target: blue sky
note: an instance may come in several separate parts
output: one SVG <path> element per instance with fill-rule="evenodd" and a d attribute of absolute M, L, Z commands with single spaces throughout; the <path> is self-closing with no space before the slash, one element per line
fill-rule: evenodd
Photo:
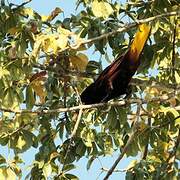
<path fill-rule="evenodd" d="M 112 156 L 108 156 L 94 161 L 89 171 L 86 170 L 87 160 L 86 158 L 82 158 L 81 160 L 77 162 L 77 169 L 73 171 L 80 179 L 81 180 L 85 179 L 88 180 L 103 179 L 106 173 L 104 173 L 100 175 L 102 166 L 107 169 L 111 167 L 114 162 L 117 158 L 119 153 L 116 153 Z M 75 0 L 31 0 L 33 1 L 26 6 L 32 8 L 40 14 L 46 15 L 50 14 L 52 10 L 56 7 L 59 7 L 64 10 L 64 15 L 60 15 L 60 18 L 62 18 L 70 16 L 70 14 L 76 14 L 75 7 Z M 27 167 L 33 162 L 34 158 L 34 154 L 36 153 L 36 149 L 32 148 L 20 156 L 24 159 L 26 163 L 22 166 L 23 168 L 23 173 L 27 174 L 27 173 L 30 169 Z M 0 154 L 4 155 L 7 159 L 13 157 L 12 151 L 10 150 L 6 147 L 0 147 Z M 132 159 L 133 158 L 127 158 L 129 159 L 122 160 L 118 166 L 117 169 L 125 169 L 128 165 Z M 123 180 L 125 177 L 125 173 L 121 173 L 120 172 L 116 173 L 112 173 L 114 174 L 108 179 L 113 180 L 119 179 Z M 87 52 L 88 53 L 87 55 L 93 59 L 97 59 L 97 61 L 100 57 L 99 53 L 92 54 L 92 52 Z M 24 2 L 25 1 L 15 0 L 10 0 L 8 1 L 17 4 Z"/>

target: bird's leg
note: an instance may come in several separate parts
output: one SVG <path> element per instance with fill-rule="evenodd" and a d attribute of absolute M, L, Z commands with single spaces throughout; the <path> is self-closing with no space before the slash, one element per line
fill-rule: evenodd
<path fill-rule="evenodd" d="M 101 103 L 106 102 L 109 100 L 110 93 L 108 93 L 101 101 Z"/>
<path fill-rule="evenodd" d="M 109 80 L 108 83 L 107 95 L 100 101 L 102 102 L 106 102 L 110 99 L 108 98 L 111 97 L 111 93 L 113 89 L 113 86 L 112 81 Z"/>
<path fill-rule="evenodd" d="M 132 85 L 128 85 L 127 89 L 126 87 L 126 93 L 125 91 L 126 96 L 123 98 L 128 99 L 129 99 L 132 93 Z"/>

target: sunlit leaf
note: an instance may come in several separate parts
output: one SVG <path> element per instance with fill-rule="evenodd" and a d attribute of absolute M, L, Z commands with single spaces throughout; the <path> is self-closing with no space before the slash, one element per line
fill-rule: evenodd
<path fill-rule="evenodd" d="M 81 131 L 81 137 L 83 140 L 83 141 L 87 147 L 92 147 L 92 142 L 94 142 L 94 134 L 92 130 L 85 128 Z"/>
<path fill-rule="evenodd" d="M 0 67 L 0 79 L 7 75 L 10 75 L 10 72 L 6 69 L 5 69 L 2 67 Z"/>
<path fill-rule="evenodd" d="M 175 77 L 177 85 L 178 84 L 180 84 L 180 76 L 176 71 L 175 73 Z"/>
<path fill-rule="evenodd" d="M 113 13 L 113 10 L 110 4 L 106 2 L 94 0 L 92 4 L 92 9 L 93 13 L 96 17 L 100 17 L 107 18 Z"/>
<path fill-rule="evenodd" d="M 165 115 L 169 112 L 173 114 L 175 118 L 176 117 L 179 116 L 179 112 L 174 108 L 170 107 L 166 107 L 160 106 L 160 111 L 164 113 Z"/>
<path fill-rule="evenodd" d="M 34 14 L 34 13 L 33 9 L 29 8 L 23 8 L 21 13 L 25 16 L 33 16 Z"/>
<path fill-rule="evenodd" d="M 15 172 L 10 169 L 12 168 L 7 168 L 6 171 L 7 175 L 6 173 L 6 178 L 4 179 L 9 180 L 16 180 L 16 174 L 14 173 Z"/>
<path fill-rule="evenodd" d="M 137 164 L 137 160 L 132 160 L 129 165 L 128 165 L 126 169 L 128 170 L 132 168 Z"/>
<path fill-rule="evenodd" d="M 51 175 L 52 171 L 52 168 L 50 163 L 46 163 L 43 167 L 43 173 L 46 178 L 47 178 Z"/>

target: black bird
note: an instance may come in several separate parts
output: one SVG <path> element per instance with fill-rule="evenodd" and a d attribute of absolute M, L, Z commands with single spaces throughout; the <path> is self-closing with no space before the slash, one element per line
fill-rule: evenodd
<path fill-rule="evenodd" d="M 134 39 L 129 49 L 124 55 L 117 57 L 117 59 L 113 62 L 107 67 L 106 67 L 100 75 L 95 82 L 90 85 L 82 92 L 81 96 L 81 100 L 83 104 L 91 104 L 103 102 L 106 102 L 121 95 L 128 94 L 129 88 L 129 83 L 132 77 L 135 73 L 140 64 L 140 59 L 139 57 L 148 38 L 150 31 L 150 26 L 145 24 L 141 24 L 143 25 L 139 25 L 139 29 L 136 34 Z"/>

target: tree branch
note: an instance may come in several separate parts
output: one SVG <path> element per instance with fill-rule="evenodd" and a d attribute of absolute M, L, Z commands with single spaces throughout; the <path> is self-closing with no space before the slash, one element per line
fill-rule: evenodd
<path fill-rule="evenodd" d="M 138 98 L 130 99 L 124 99 L 117 101 L 111 101 L 107 103 L 101 103 L 88 105 L 84 105 L 82 104 L 77 106 L 64 108 L 51 109 L 47 110 L 48 109 L 40 110 L 16 110 L 0 107 L 0 111 L 5 112 L 9 112 L 17 114 L 25 113 L 38 114 L 49 114 L 56 113 L 67 112 L 76 111 L 82 109 L 92 109 L 104 106 L 106 105 L 111 106 L 123 106 L 136 103 L 146 104 L 152 102 L 163 102 L 168 100 L 173 97 L 175 96 L 174 92 L 171 92 L 167 94 L 163 94 L 163 95 L 159 97 L 155 97 L 150 100 L 146 100 Z M 180 89 L 177 89 L 176 92 L 176 94 L 180 93 Z M 180 108 L 179 105 L 178 108 Z"/>
<path fill-rule="evenodd" d="M 145 160 L 147 156 L 148 152 L 149 140 L 150 137 L 148 135 L 148 140 L 147 144 L 146 144 L 143 152 L 142 159 L 144 159 Z M 148 117 L 148 126 L 151 127 L 151 119 L 152 118 Z"/>
<path fill-rule="evenodd" d="M 137 108 L 137 117 L 133 127 L 132 132 L 124 148 L 123 148 L 122 152 L 116 160 L 112 166 L 108 171 L 106 175 L 103 180 L 107 180 L 114 171 L 119 162 L 121 161 L 128 149 L 130 144 L 131 144 L 136 136 L 137 132 L 138 134 L 139 127 L 140 111 L 141 108 L 140 103 L 138 103 Z"/>
<path fill-rule="evenodd" d="M 79 44 L 74 44 L 73 46 L 69 46 L 59 51 L 59 53 L 63 52 L 67 50 L 73 49 L 77 49 L 82 45 L 88 44 L 102 39 L 109 38 L 107 37 L 112 36 L 118 33 L 126 32 L 127 31 L 132 28 L 136 27 L 138 25 L 145 23 L 151 22 L 155 20 L 160 18 L 172 16 L 176 16 L 180 14 L 180 11 L 173 11 L 175 12 L 171 12 L 165 13 L 151 17 L 144 19 L 140 20 L 136 20 L 136 22 L 131 23 L 127 24 L 123 27 L 118 28 L 117 30 L 114 30 L 108 33 L 106 33 L 94 38 L 86 40 L 83 41 L 78 43 Z"/>
<path fill-rule="evenodd" d="M 18 9 L 24 6 L 32 1 L 33 0 L 28 0 L 22 3 L 23 4 L 18 5 L 11 3 L 9 4 L 16 6 L 18 7 L 14 8 L 14 10 Z"/>

